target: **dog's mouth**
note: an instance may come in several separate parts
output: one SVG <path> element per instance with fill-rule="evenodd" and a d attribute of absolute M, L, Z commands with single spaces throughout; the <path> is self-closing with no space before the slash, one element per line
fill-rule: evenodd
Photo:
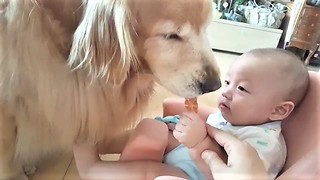
<path fill-rule="evenodd" d="M 155 82 L 156 82 L 174 94 L 186 98 L 192 98 L 208 93 L 218 90 L 221 86 L 221 81 L 219 76 L 219 72 L 212 70 L 214 68 L 203 68 L 206 70 L 198 70 L 188 73 L 179 71 L 173 73 L 163 74 L 155 72 L 150 73 L 153 74 Z"/>
<path fill-rule="evenodd" d="M 192 98 L 208 93 L 218 90 L 221 86 L 221 82 L 219 77 L 217 76 L 206 76 L 202 78 L 194 77 L 180 76 L 175 76 L 171 78 L 173 79 L 160 79 L 154 76 L 154 80 L 161 85 L 174 94 L 186 98 Z"/>
<path fill-rule="evenodd" d="M 188 90 L 184 91 L 188 93 L 184 95 L 184 97 L 189 98 L 193 98 L 197 96 L 212 92 L 216 91 L 217 90 L 221 87 L 221 82 L 219 78 L 215 78 L 211 77 L 213 78 L 208 78 L 204 81 L 198 80 L 194 80 L 192 81 L 192 85 L 187 86 L 187 89 Z"/>
<path fill-rule="evenodd" d="M 213 78 L 208 78 L 204 81 L 198 80 L 191 80 L 191 82 L 185 84 L 181 84 L 181 86 L 174 86 L 173 89 L 167 87 L 167 89 L 174 93 L 174 94 L 178 95 L 182 97 L 189 98 L 193 98 L 203 94 L 209 93 L 218 90 L 221 86 L 221 82 L 219 78 L 217 78 L 211 77 Z"/>
<path fill-rule="evenodd" d="M 197 75 L 194 80 L 194 86 L 199 90 L 199 94 L 204 94 L 212 92 L 218 90 L 221 86 L 221 81 L 219 75 L 219 71 L 214 68 L 211 68 L 213 67 L 208 65 L 203 67 L 204 71 L 200 71 L 200 73 L 197 73 Z"/>

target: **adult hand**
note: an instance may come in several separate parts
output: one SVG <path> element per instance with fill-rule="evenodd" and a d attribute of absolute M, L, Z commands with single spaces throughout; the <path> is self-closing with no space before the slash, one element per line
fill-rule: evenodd
<path fill-rule="evenodd" d="M 234 137 L 233 136 L 215 128 L 207 126 L 207 131 L 209 136 L 215 139 L 225 150 L 228 156 L 228 162 L 226 165 L 215 152 L 206 150 L 202 153 L 202 157 L 209 166 L 211 170 L 213 176 L 215 180 L 227 180 L 231 179 L 244 180 L 263 180 L 270 179 L 267 174 L 262 161 L 259 157 L 257 153 L 247 142 L 243 142 Z"/>
<path fill-rule="evenodd" d="M 193 147 L 203 140 L 207 135 L 206 124 L 196 113 L 190 112 L 186 112 L 188 113 L 184 113 L 180 116 L 180 120 L 175 127 L 175 129 L 173 132 L 174 137 L 182 144 L 183 144 L 189 148 Z"/>

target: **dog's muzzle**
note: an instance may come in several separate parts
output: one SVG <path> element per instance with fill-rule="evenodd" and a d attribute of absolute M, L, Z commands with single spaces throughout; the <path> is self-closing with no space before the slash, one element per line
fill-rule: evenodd
<path fill-rule="evenodd" d="M 202 94 L 208 93 L 211 92 L 218 90 L 221 86 L 221 81 L 219 77 L 207 77 L 204 82 L 202 82 L 198 81 L 198 86 L 200 89 Z"/>
<path fill-rule="evenodd" d="M 208 65 L 203 67 L 204 71 L 203 70 L 202 78 L 198 80 L 197 84 L 198 86 L 199 91 L 200 89 L 200 94 L 203 94 L 211 92 L 218 90 L 221 86 L 221 81 L 219 75 L 219 71 L 211 65 Z"/>

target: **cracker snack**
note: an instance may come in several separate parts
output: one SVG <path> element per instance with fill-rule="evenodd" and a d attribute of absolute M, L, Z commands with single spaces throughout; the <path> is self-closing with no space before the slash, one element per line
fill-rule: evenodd
<path fill-rule="evenodd" d="M 198 108 L 197 98 L 189 98 L 187 99 L 186 97 L 185 102 L 185 108 L 189 111 L 197 112 Z"/>

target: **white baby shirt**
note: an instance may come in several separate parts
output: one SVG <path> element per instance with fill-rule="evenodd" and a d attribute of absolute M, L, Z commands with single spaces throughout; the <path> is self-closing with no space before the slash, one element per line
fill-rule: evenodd
<path fill-rule="evenodd" d="M 240 140 L 248 142 L 257 152 L 260 158 L 263 162 L 266 169 L 269 175 L 274 179 L 275 179 L 277 175 L 282 168 L 285 162 L 287 153 L 286 146 L 284 139 L 281 133 L 281 121 L 276 121 L 260 125 L 250 126 L 234 126 L 229 123 L 225 120 L 220 112 L 213 114 L 209 115 L 208 120 L 207 118 L 207 123 L 212 126 L 222 130 L 236 137 Z"/>

